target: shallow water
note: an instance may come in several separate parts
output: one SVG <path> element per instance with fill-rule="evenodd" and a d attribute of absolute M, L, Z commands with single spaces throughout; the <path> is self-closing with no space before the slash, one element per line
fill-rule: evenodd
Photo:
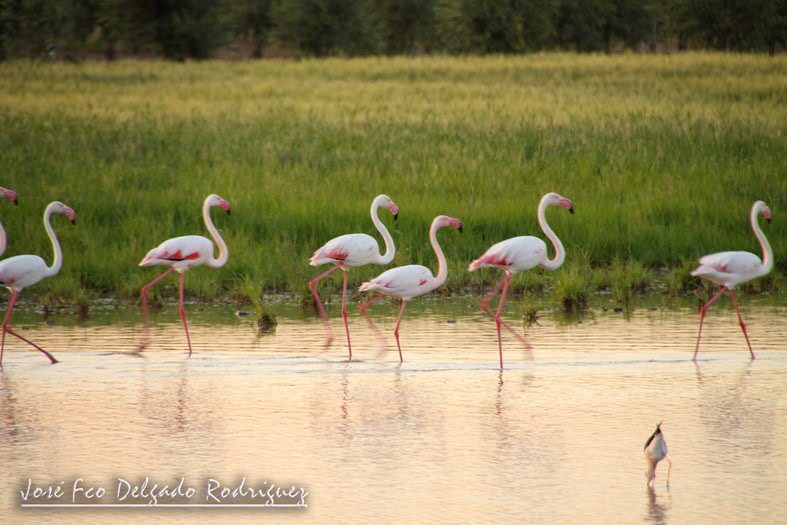
<path fill-rule="evenodd" d="M 391 331 L 398 311 L 395 305 L 376 305 L 371 312 L 390 349 L 378 357 L 380 345 L 362 317 L 351 316 L 355 360 L 348 363 L 341 322 L 334 305 L 332 323 L 337 339 L 330 351 L 320 354 L 324 330 L 319 321 L 285 308 L 274 333 L 259 334 L 246 318 L 237 318 L 228 311 L 188 306 L 194 354 L 188 358 L 176 308 L 168 306 L 154 314 L 151 345 L 143 358 L 127 355 L 141 337 L 137 310 L 96 312 L 84 324 L 59 315 L 48 325 L 35 312 L 20 312 L 16 321 L 21 333 L 55 354 L 62 361 L 53 367 L 38 353 L 9 340 L 0 380 L 0 522 L 75 523 L 204 522 L 334 522 L 749 523 L 787 523 L 787 331 L 784 302 L 744 299 L 742 305 L 757 359 L 751 362 L 733 310 L 724 304 L 709 312 L 698 363 L 691 362 L 698 320 L 696 309 L 686 306 L 668 310 L 639 308 L 629 314 L 597 310 L 576 318 L 557 312 L 542 312 L 538 324 L 524 328 L 533 350 L 525 351 L 509 334 L 504 335 L 506 370 L 500 373 L 494 323 L 477 312 L 475 303 L 423 301 L 410 306 L 400 329 L 405 361 L 400 367 Z M 64 486 L 65 497 L 35 501 L 70 503 L 74 481 L 82 477 L 81 487 L 106 487 L 104 502 L 117 503 L 117 477 L 136 483 L 148 476 L 151 483 L 193 485 L 197 494 L 190 502 L 203 503 L 208 478 L 234 488 L 245 475 L 248 484 L 304 487 L 308 507 L 283 509 L 66 508 L 20 508 L 27 481 Z M 642 446 L 660 420 L 673 464 L 668 488 L 666 461 L 659 466 L 654 490 L 646 487 Z M 520 317 L 515 308 L 506 317 Z"/>

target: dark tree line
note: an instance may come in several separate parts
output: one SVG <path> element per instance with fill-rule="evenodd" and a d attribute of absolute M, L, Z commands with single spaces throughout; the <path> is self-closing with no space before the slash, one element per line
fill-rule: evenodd
<path fill-rule="evenodd" d="M 298 56 L 361 55 L 431 53 L 472 54 L 533 52 L 542 50 L 611 51 L 622 49 L 695 48 L 776 53 L 784 49 L 787 42 L 787 0 L 47 0 L 0 0 L 0 58 L 82 56 L 100 54 L 110 60 L 121 55 L 163 56 L 175 60 L 211 58 L 220 49 L 244 48 L 249 56 L 260 57 L 269 49 Z"/>

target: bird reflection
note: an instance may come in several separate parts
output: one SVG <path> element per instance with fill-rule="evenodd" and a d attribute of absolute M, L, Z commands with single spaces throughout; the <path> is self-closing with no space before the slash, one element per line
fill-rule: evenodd
<path fill-rule="evenodd" d="M 11 383 L 5 371 L 0 367 L 0 401 L 0 430 L 0 434 L 5 438 L 4 441 L 8 441 L 17 442 L 16 437 L 18 433 L 18 427 L 16 415 L 16 401 Z"/>
<path fill-rule="evenodd" d="M 338 430 L 341 436 L 348 436 L 350 428 L 349 411 L 348 405 L 349 401 L 349 380 L 347 371 L 346 369 L 342 371 L 342 378 L 340 382 L 341 390 L 340 416 L 341 420 Z"/>
<path fill-rule="evenodd" d="M 646 521 L 653 523 L 664 524 L 668 523 L 667 519 L 671 506 L 671 495 L 665 501 L 657 495 L 655 488 L 648 485 L 647 488 L 648 508 L 646 517 Z M 667 487 L 667 492 L 669 495 L 669 490 Z"/>
<path fill-rule="evenodd" d="M 503 405 L 503 388 L 504 382 L 503 373 L 503 369 L 500 369 L 498 375 L 498 380 L 497 393 L 495 407 L 495 412 L 498 417 L 502 415 Z"/>
<path fill-rule="evenodd" d="M 751 446 L 762 450 L 768 448 L 768 438 L 771 434 L 773 419 L 773 407 L 754 394 L 749 393 L 748 388 L 751 384 L 753 361 L 749 361 L 736 375 L 721 377 L 704 375 L 699 363 L 695 363 L 696 376 L 701 395 L 700 404 L 700 419 L 712 428 L 712 435 L 730 438 L 745 432 L 745 441 Z"/>
<path fill-rule="evenodd" d="M 374 359 L 380 359 L 389 349 L 384 337 L 374 321 L 370 318 L 366 311 L 367 302 L 361 305 L 359 309 L 361 314 L 366 320 L 369 327 L 373 333 L 378 343 L 379 349 Z M 380 299 L 384 296 L 379 296 L 374 299 Z"/>
<path fill-rule="evenodd" d="M 188 378 L 189 362 L 184 360 L 179 363 L 173 380 L 167 381 L 161 381 L 159 375 L 148 369 L 149 362 L 145 361 L 145 372 L 151 372 L 151 377 L 143 380 L 140 395 L 139 407 L 141 412 L 148 418 L 162 424 L 168 433 L 175 435 L 186 435 L 202 428 L 206 429 L 211 426 L 205 413 L 198 402 L 196 406 L 192 401 Z M 175 381 L 174 388 L 170 387 L 171 381 Z M 163 384 L 163 388 L 158 386 Z"/>

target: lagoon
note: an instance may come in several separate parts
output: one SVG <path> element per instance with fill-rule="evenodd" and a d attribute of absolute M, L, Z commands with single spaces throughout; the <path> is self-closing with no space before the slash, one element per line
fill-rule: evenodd
<path fill-rule="evenodd" d="M 741 306 L 758 359 L 751 361 L 729 300 L 710 310 L 698 362 L 691 362 L 698 320 L 695 304 L 688 300 L 669 308 L 646 303 L 624 312 L 598 307 L 576 317 L 557 310 L 540 312 L 537 325 L 512 324 L 524 330 L 533 349 L 525 352 L 511 337 L 504 337 L 506 370 L 498 370 L 494 322 L 478 313 L 476 301 L 434 299 L 411 303 L 400 330 L 405 361 L 400 366 L 392 333 L 398 310 L 396 304 L 381 304 L 370 311 L 390 350 L 378 356 L 381 346 L 360 315 L 350 316 L 355 360 L 348 362 L 336 305 L 331 305 L 337 342 L 323 354 L 321 321 L 288 304 L 280 305 L 276 331 L 260 334 L 247 317 L 235 317 L 233 309 L 188 305 L 194 354 L 188 358 L 176 304 L 154 312 L 150 346 L 142 358 L 129 355 L 141 335 L 138 309 L 97 308 L 82 322 L 69 315 L 50 315 L 48 325 L 37 312 L 21 310 L 15 321 L 23 334 L 53 353 L 61 362 L 52 366 L 38 353 L 11 341 L 0 372 L 0 509 L 3 523 L 67 523 L 226 522 L 347 523 L 390 522 L 493 523 L 521 521 L 532 523 L 787 523 L 787 382 L 785 303 L 780 297 L 743 297 Z M 211 478 L 225 487 L 272 485 L 304 489 L 305 508 L 164 508 L 160 504 L 136 508 L 22 508 L 21 493 L 29 481 L 70 488 L 79 477 L 83 487 L 117 487 L 119 479 L 195 488 L 198 501 Z M 660 464 L 654 488 L 647 488 L 642 446 L 661 420 L 673 467 L 667 487 L 667 464 Z M 516 304 L 506 314 L 508 321 L 522 317 Z"/>

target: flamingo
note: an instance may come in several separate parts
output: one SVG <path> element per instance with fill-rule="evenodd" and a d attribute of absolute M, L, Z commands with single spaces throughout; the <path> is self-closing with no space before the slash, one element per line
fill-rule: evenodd
<path fill-rule="evenodd" d="M 510 326 L 500 318 L 510 282 L 514 274 L 538 266 L 548 270 L 555 270 L 563 264 L 565 257 L 565 250 L 560 240 L 546 222 L 545 215 L 546 208 L 551 205 L 559 205 L 574 214 L 572 201 L 558 194 L 553 192 L 543 195 L 538 207 L 538 221 L 543 231 L 554 246 L 555 252 L 554 258 L 548 259 L 546 243 L 539 238 L 531 236 L 519 236 L 499 242 L 490 247 L 484 254 L 469 265 L 469 270 L 474 271 L 479 268 L 499 268 L 506 273 L 482 300 L 480 305 L 482 310 L 496 320 L 500 360 L 500 368 L 503 368 L 501 325 L 506 328 L 529 349 L 529 344 Z M 492 313 L 488 306 L 489 301 L 496 295 L 502 284 L 503 288 L 496 313 Z"/>
<path fill-rule="evenodd" d="M 164 265 L 170 268 L 142 288 L 141 293 L 145 322 L 145 335 L 136 352 L 144 350 L 148 343 L 148 317 L 147 296 L 148 290 L 165 277 L 175 270 L 179 273 L 179 309 L 183 324 L 190 356 L 192 352 L 184 304 L 184 277 L 185 271 L 193 267 L 203 265 L 213 268 L 220 268 L 228 261 L 228 251 L 225 243 L 212 221 L 210 214 L 210 209 L 215 206 L 220 206 L 229 216 L 231 209 L 229 203 L 219 195 L 211 194 L 204 201 L 202 213 L 205 225 L 218 246 L 219 250 L 219 257 L 215 259 L 213 242 L 205 237 L 194 235 L 177 237 L 167 240 L 148 252 L 138 266 Z"/>
<path fill-rule="evenodd" d="M 646 475 L 648 485 L 655 480 L 655 472 L 658 463 L 667 456 L 668 450 L 663 434 L 660 428 L 663 421 L 657 425 L 655 430 L 646 443 L 644 449 L 644 454 L 648 465 Z M 667 481 L 667 486 L 669 486 L 669 480 L 671 469 L 671 460 L 667 458 L 669 465 Z"/>
<path fill-rule="evenodd" d="M 399 208 L 387 195 L 381 194 L 374 199 L 371 206 L 371 213 L 372 221 L 384 240 L 386 248 L 385 254 L 381 255 L 377 241 L 371 236 L 360 233 L 342 235 L 329 241 L 315 252 L 310 259 L 310 265 L 317 266 L 328 263 L 334 264 L 332 268 L 322 273 L 308 283 L 325 326 L 327 335 L 323 351 L 327 350 L 333 340 L 333 333 L 330 327 L 327 314 L 323 306 L 316 288 L 317 283 L 338 269 L 342 269 L 344 279 L 342 301 L 342 314 L 344 322 L 350 361 L 352 357 L 352 352 L 348 322 L 348 314 L 346 305 L 348 278 L 348 269 L 369 264 L 386 265 L 392 261 L 395 255 L 395 246 L 391 235 L 379 218 L 378 209 L 382 207 L 389 209 L 393 215 L 395 221 L 398 217 Z"/>
<path fill-rule="evenodd" d="M 769 223 L 771 219 L 771 211 L 763 201 L 758 201 L 753 204 L 750 214 L 750 221 L 752 229 L 761 246 L 763 254 L 763 259 L 749 252 L 741 251 L 733 251 L 723 252 L 707 255 L 699 259 L 699 266 L 691 272 L 691 276 L 699 276 L 721 285 L 721 290 L 712 297 L 700 310 L 700 326 L 693 360 L 696 361 L 702 331 L 703 321 L 709 307 L 725 290 L 729 290 L 737 315 L 751 355 L 751 359 L 756 359 L 749 340 L 744 322 L 738 307 L 734 290 L 735 286 L 753 279 L 767 275 L 773 267 L 773 254 L 771 246 L 758 224 L 758 215 L 762 214 Z"/>
<path fill-rule="evenodd" d="M 432 222 L 429 234 L 431 244 L 437 256 L 438 262 L 438 273 L 435 277 L 428 268 L 420 265 L 410 265 L 394 268 L 386 271 L 370 281 L 362 284 L 359 291 L 377 291 L 381 294 L 360 305 L 361 314 L 366 314 L 366 308 L 386 296 L 401 298 L 402 304 L 394 331 L 401 364 L 403 360 L 399 337 L 399 327 L 408 301 L 415 297 L 428 293 L 442 285 L 447 277 L 447 266 L 445 257 L 436 237 L 437 230 L 444 227 L 451 226 L 462 232 L 462 225 L 459 219 L 454 218 L 439 214 Z"/>
<path fill-rule="evenodd" d="M 25 288 L 37 283 L 43 279 L 57 274 L 62 266 L 62 252 L 57 238 L 51 226 L 50 220 L 52 213 L 64 213 L 73 224 L 75 220 L 75 213 L 73 209 L 59 201 L 48 204 L 43 216 L 45 229 L 52 243 L 54 254 L 54 259 L 51 266 L 47 266 L 46 262 L 40 257 L 35 255 L 22 255 L 11 257 L 0 262 L 0 285 L 5 286 L 11 293 L 7 310 L 2 327 L 2 338 L 0 342 L 0 367 L 2 363 L 2 357 L 6 332 L 29 344 L 44 354 L 53 364 L 58 362 L 49 352 L 13 331 L 10 326 L 14 305 L 21 291 Z"/>
<path fill-rule="evenodd" d="M 17 198 L 17 194 L 12 190 L 0 187 L 0 197 L 5 197 L 12 201 L 16 206 L 18 203 Z M 0 257 L 4 253 L 7 245 L 7 238 L 6 233 L 1 223 L 0 226 Z"/>

